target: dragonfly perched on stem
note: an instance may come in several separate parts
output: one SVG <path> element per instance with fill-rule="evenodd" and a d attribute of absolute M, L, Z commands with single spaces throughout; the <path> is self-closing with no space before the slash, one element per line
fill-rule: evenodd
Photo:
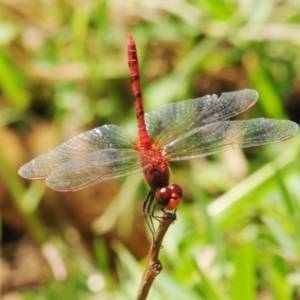
<path fill-rule="evenodd" d="M 138 127 L 138 142 L 133 141 L 124 129 L 116 125 L 106 125 L 92 129 L 73 138 L 46 153 L 39 156 L 20 168 L 18 173 L 23 177 L 36 180 L 43 179 L 50 188 L 62 192 L 73 192 L 102 181 L 127 175 L 137 172 L 143 171 L 146 181 L 150 188 L 149 193 L 145 201 L 143 209 L 146 214 L 151 214 L 151 209 L 153 202 L 166 210 L 174 211 L 180 203 L 182 198 L 182 191 L 179 185 L 175 184 L 169 185 L 169 162 L 196 158 L 232 149 L 256 146 L 286 140 L 295 135 L 298 130 L 298 124 L 287 120 L 277 120 L 261 118 L 239 121 L 233 121 L 228 119 L 252 107 L 258 101 L 258 93 L 254 90 L 248 89 L 232 92 L 223 93 L 220 97 L 216 95 L 209 95 L 194 99 L 168 104 L 148 113 L 144 113 L 140 82 L 138 60 L 136 47 L 133 37 L 129 34 L 127 45 L 128 62 L 136 111 Z"/>

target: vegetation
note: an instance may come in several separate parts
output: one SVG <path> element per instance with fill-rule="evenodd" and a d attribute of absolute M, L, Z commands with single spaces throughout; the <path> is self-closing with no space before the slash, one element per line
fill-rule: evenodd
<path fill-rule="evenodd" d="M 148 192 L 141 173 L 113 181 L 105 182 L 76 193 L 60 194 L 48 189 L 43 182 L 30 182 L 18 177 L 17 170 L 22 164 L 79 133 L 107 123 L 120 125 L 136 137 L 136 122 L 126 57 L 126 37 L 131 32 L 136 40 L 139 54 L 146 112 L 166 103 L 244 88 L 254 88 L 261 94 L 258 103 L 239 118 L 266 117 L 299 121 L 300 95 L 300 43 L 300 2 L 291 0 L 283 1 L 176 0 L 165 3 L 161 1 L 33 1 L 1 0 L 0 8 L 0 196 L 2 227 L 2 288 L 4 296 L 14 293 L 17 299 L 35 300 L 48 299 L 134 299 L 141 278 L 149 245 L 149 232 L 145 225 L 141 211 L 142 201 Z M 178 218 L 165 237 L 160 255 L 164 268 L 150 292 L 149 299 L 244 299 L 300 299 L 300 208 L 299 178 L 300 138 L 299 133 L 292 140 L 258 148 L 232 151 L 210 157 L 172 165 L 172 179 L 183 187 L 184 200 L 177 213 Z"/>

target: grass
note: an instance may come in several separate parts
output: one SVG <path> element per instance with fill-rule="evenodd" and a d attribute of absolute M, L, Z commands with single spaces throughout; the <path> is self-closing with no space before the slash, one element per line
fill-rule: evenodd
<path fill-rule="evenodd" d="M 148 245 L 139 206 L 147 191 L 142 179 L 142 174 L 90 188 L 85 192 L 66 196 L 49 191 L 42 182 L 33 183 L 23 180 L 17 174 L 17 169 L 25 162 L 81 132 L 108 123 L 120 125 L 135 135 L 136 123 L 126 59 L 126 38 L 129 31 L 134 35 L 139 52 L 146 110 L 151 110 L 166 103 L 197 97 L 207 94 L 253 87 L 260 93 L 259 103 L 242 117 L 294 118 L 297 123 L 299 72 L 299 41 L 300 23 L 299 4 L 295 1 L 242 2 L 221 0 L 214 2 L 205 0 L 177 1 L 166 4 L 156 1 L 151 3 L 123 1 L 116 5 L 110 1 L 100 0 L 74 4 L 55 0 L 50 2 L 27 1 L 26 5 L 11 1 L 2 1 L 0 28 L 0 131 L 1 150 L 0 155 L 1 211 L 3 228 L 9 227 L 28 238 L 39 248 L 48 243 L 55 246 L 67 269 L 67 277 L 61 282 L 49 271 L 42 284 L 12 289 L 23 299 L 131 299 L 135 297 L 145 263 L 143 257 Z M 297 134 L 292 140 L 259 148 L 217 155 L 210 158 L 172 165 L 173 179 L 184 188 L 184 202 L 178 211 L 178 220 L 167 234 L 161 254 L 164 270 L 154 283 L 149 299 L 263 299 L 300 299 L 299 258 L 299 149 L 300 139 Z M 3 230 L 3 249 L 8 245 L 4 241 L 7 237 Z"/>

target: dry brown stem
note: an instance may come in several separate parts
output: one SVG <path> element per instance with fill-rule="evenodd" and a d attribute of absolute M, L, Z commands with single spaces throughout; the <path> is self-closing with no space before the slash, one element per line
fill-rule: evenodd
<path fill-rule="evenodd" d="M 153 282 L 155 278 L 159 275 L 163 268 L 161 263 L 158 258 L 161 247 L 162 241 L 169 227 L 176 219 L 176 214 L 174 213 L 164 212 L 163 216 L 160 219 L 160 223 L 158 228 L 153 237 L 153 239 L 149 253 L 148 258 L 147 265 L 141 282 L 139 288 L 136 300 L 142 300 L 146 299 Z"/>

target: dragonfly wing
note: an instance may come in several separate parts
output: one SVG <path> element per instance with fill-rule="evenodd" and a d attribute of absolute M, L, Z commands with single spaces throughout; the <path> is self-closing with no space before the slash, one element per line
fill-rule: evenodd
<path fill-rule="evenodd" d="M 176 140 L 163 147 L 163 154 L 167 156 L 170 161 L 182 160 L 205 156 L 215 153 L 227 150 L 246 147 L 256 146 L 285 140 L 295 135 L 298 130 L 298 126 L 296 123 L 286 120 L 276 120 L 259 118 L 255 119 L 242 121 L 226 121 L 209 124 L 192 130 Z"/>
<path fill-rule="evenodd" d="M 206 124 L 225 120 L 238 114 L 246 110 L 254 105 L 258 99 L 258 94 L 255 90 L 245 89 L 244 90 L 232 92 L 222 93 L 220 97 L 216 95 L 209 95 L 199 98 L 168 104 L 145 115 L 147 129 L 152 139 L 156 141 L 163 146 L 169 143 L 189 131 Z"/>
<path fill-rule="evenodd" d="M 44 179 L 50 175 L 53 171 L 61 165 L 75 158 L 81 157 L 102 149 L 131 149 L 134 147 L 134 143 L 126 132 L 120 127 L 116 125 L 103 125 L 105 126 L 98 127 L 74 137 L 57 147 L 39 156 L 20 168 L 18 172 L 22 177 L 30 179 Z"/>
<path fill-rule="evenodd" d="M 64 163 L 59 165 L 46 179 L 46 184 L 51 188 L 57 191 L 63 191 L 67 192 L 71 191 L 75 191 L 111 178 L 115 178 L 141 171 L 143 169 L 140 162 L 139 155 L 140 155 L 138 151 L 127 149 L 103 149 L 81 156 L 75 157 Z"/>

